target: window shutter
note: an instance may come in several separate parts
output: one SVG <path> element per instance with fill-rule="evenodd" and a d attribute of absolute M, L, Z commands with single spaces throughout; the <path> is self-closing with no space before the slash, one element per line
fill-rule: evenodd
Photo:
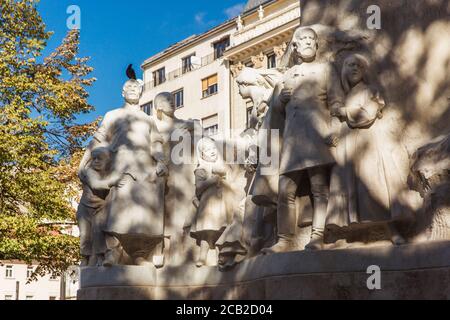
<path fill-rule="evenodd" d="M 218 78 L 217 74 L 214 75 L 208 78 L 208 87 L 213 85 L 217 84 L 218 80 Z"/>
<path fill-rule="evenodd" d="M 203 81 L 202 79 L 202 91 L 206 91 L 208 88 L 208 79 L 204 79 Z"/>
<path fill-rule="evenodd" d="M 202 124 L 203 124 L 203 128 L 207 128 L 218 124 L 218 115 L 216 114 L 214 115 L 203 119 Z"/>

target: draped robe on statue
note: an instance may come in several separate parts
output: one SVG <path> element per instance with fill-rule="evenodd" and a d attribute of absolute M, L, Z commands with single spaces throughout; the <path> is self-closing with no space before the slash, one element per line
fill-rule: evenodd
<path fill-rule="evenodd" d="M 346 100 L 347 123 L 343 123 L 341 134 L 341 139 L 336 150 L 337 162 L 332 174 L 328 210 L 328 216 L 326 224 L 329 227 L 347 227 L 353 224 L 369 224 L 402 220 L 413 218 L 411 210 L 402 198 L 407 189 L 406 181 L 401 175 L 393 155 L 397 151 L 391 137 L 381 118 L 381 112 L 385 104 L 378 94 L 369 89 L 366 84 L 360 82 L 350 92 Z"/>
<path fill-rule="evenodd" d="M 123 179 L 120 185 L 112 188 L 106 206 L 107 220 L 105 232 L 118 238 L 127 253 L 134 256 L 147 255 L 163 238 L 164 196 L 164 179 L 156 176 L 156 166 L 157 160 L 163 161 L 161 137 L 152 118 L 136 108 L 129 107 L 115 110 L 107 113 L 101 126 L 95 137 L 99 143 L 108 145 L 113 153 L 113 171 L 123 174 Z"/>

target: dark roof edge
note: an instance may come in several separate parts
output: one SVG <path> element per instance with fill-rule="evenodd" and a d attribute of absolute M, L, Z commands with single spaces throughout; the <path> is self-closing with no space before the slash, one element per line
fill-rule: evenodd
<path fill-rule="evenodd" d="M 248 10 L 241 13 L 241 16 L 247 16 L 253 13 L 258 10 L 259 10 L 259 6 L 263 6 L 263 7 L 273 2 L 275 2 L 278 0 L 267 0 L 265 1 L 253 8 Z"/>

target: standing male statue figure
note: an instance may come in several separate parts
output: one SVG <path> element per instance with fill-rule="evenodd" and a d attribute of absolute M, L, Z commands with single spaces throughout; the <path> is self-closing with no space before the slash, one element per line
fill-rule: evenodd
<path fill-rule="evenodd" d="M 317 33 L 312 28 L 300 28 L 295 31 L 291 44 L 285 56 L 289 60 L 284 63 L 290 68 L 285 74 L 282 82 L 277 85 L 274 94 L 275 107 L 285 116 L 285 124 L 281 156 L 278 205 L 277 209 L 278 241 L 273 247 L 262 250 L 266 254 L 289 251 L 295 248 L 294 236 L 297 224 L 296 209 L 296 197 L 306 190 L 309 182 L 314 208 L 311 241 L 306 248 L 312 250 L 322 248 L 329 193 L 329 169 L 335 162 L 332 147 L 336 146 L 337 140 L 332 128 L 339 126 L 331 123 L 340 120 L 332 116 L 339 116 L 339 109 L 343 106 L 344 96 L 336 71 L 330 63 L 317 61 L 318 41 Z"/>
<path fill-rule="evenodd" d="M 119 182 L 112 187 L 110 195 L 107 199 L 106 208 L 107 221 L 104 230 L 106 237 L 107 250 L 103 266 L 109 266 L 121 263 L 124 252 L 132 259 L 131 263 L 139 265 L 149 264 L 152 260 L 155 248 L 163 241 L 164 201 L 164 177 L 167 173 L 167 162 L 163 150 L 163 140 L 157 129 L 154 119 L 140 110 L 139 101 L 143 90 L 142 83 L 134 78 L 127 81 L 123 88 L 123 96 L 126 104 L 121 108 L 108 112 L 95 136 L 92 144 L 86 153 L 81 165 L 90 157 L 90 149 L 96 145 L 107 146 L 113 154 L 112 172 L 122 176 Z"/>
<path fill-rule="evenodd" d="M 195 146 L 196 141 L 201 139 L 203 131 L 199 120 L 185 120 L 177 118 L 175 114 L 176 108 L 173 94 L 168 92 L 161 92 L 154 99 L 154 120 L 163 141 L 163 149 L 165 157 L 168 161 L 168 173 L 165 192 L 165 205 L 164 236 L 170 240 L 166 240 L 165 253 L 169 256 L 171 265 L 184 262 L 189 242 L 187 242 L 188 237 L 185 233 L 183 227 L 187 221 L 191 221 L 195 215 L 196 210 L 191 200 L 195 197 L 195 178 L 194 173 L 196 166 Z"/>

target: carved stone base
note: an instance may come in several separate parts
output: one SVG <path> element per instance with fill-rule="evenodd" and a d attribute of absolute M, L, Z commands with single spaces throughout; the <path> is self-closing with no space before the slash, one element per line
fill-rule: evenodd
<path fill-rule="evenodd" d="M 145 267 L 127 266 L 119 266 L 111 268 L 84 268 L 81 272 L 81 288 L 78 293 L 79 300 L 125 300 L 146 299 L 150 300 L 171 299 L 294 299 L 450 299 L 450 241 L 432 242 L 397 247 L 389 246 L 314 252 L 293 252 L 268 256 L 259 256 L 245 261 L 230 272 L 221 273 L 214 267 L 206 267 L 199 269 L 192 265 L 177 267 L 168 266 L 160 270 Z M 381 290 L 368 290 L 367 279 L 371 276 L 365 272 L 370 265 L 378 265 L 381 270 Z"/>

